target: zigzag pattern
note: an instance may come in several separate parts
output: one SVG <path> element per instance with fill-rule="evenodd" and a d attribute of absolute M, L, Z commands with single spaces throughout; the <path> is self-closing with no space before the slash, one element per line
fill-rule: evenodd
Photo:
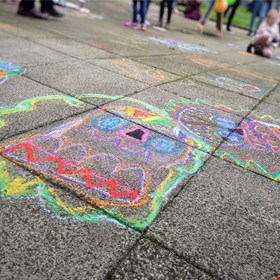
<path fill-rule="evenodd" d="M 108 187 L 108 191 L 111 197 L 115 199 L 130 199 L 130 201 L 134 201 L 139 195 L 139 192 L 136 190 L 118 190 L 118 182 L 114 180 L 106 180 L 95 183 L 91 182 L 94 176 L 94 173 L 92 169 L 88 168 L 78 168 L 70 170 L 66 170 L 67 164 L 64 158 L 56 156 L 50 156 L 42 158 L 33 156 L 36 149 L 41 152 L 42 152 L 41 148 L 33 144 L 34 143 L 25 142 L 24 143 L 20 143 L 13 146 L 4 150 L 4 153 L 10 153 L 20 149 L 25 149 L 27 157 L 26 159 L 29 163 L 48 162 L 57 162 L 57 167 L 56 172 L 60 175 L 83 175 L 85 184 L 87 188 L 92 189 L 100 187 Z"/>

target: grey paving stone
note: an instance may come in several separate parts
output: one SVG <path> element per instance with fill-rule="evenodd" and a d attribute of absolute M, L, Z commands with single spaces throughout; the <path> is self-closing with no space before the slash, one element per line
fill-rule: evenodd
<path fill-rule="evenodd" d="M 16 139 L 2 144 L 2 151 L 4 156 L 17 163 L 37 172 L 41 176 L 48 178 L 74 192 L 92 205 L 96 205 L 103 208 L 113 217 L 134 228 L 143 229 L 150 225 L 166 202 L 177 193 L 181 186 L 202 166 L 209 155 L 172 139 L 159 134 L 102 110 L 98 109 L 80 117 L 71 120 L 42 133 L 40 131 L 24 136 L 24 139 Z"/>
<path fill-rule="evenodd" d="M 76 95 L 88 93 L 103 93 L 113 95 L 128 95 L 141 90 L 149 86 L 139 82 L 93 65 L 87 62 L 75 61 L 77 62 L 63 63 L 47 66 L 43 66 L 30 68 L 26 75 L 37 81 L 45 84 L 64 92 L 66 92 L 72 95 Z M 99 103 L 93 103 L 100 105 L 103 101 L 99 99 Z M 91 98 L 87 101 L 91 102 Z M 63 79 L 62 75 L 63 72 Z"/>
<path fill-rule="evenodd" d="M 58 37 L 56 38 L 46 38 L 48 39 L 37 38 L 33 39 L 33 41 L 42 45 L 43 45 L 48 48 L 53 49 L 71 56 L 81 59 L 99 58 L 103 58 L 116 57 L 116 55 L 114 55 L 104 50 L 99 49 L 89 45 L 73 40 L 65 38 Z"/>
<path fill-rule="evenodd" d="M 30 130 L 48 123 L 74 115 L 94 107 L 82 101 L 64 94 L 35 82 L 25 77 L 16 75 L 10 77 L 4 84 L 0 85 L 0 103 L 2 107 L 0 108 L 1 122 L 4 122 L 1 127 L 0 136 L 1 140 L 6 139 L 12 135 L 20 134 L 22 132 Z"/>
<path fill-rule="evenodd" d="M 111 279 L 154 279 L 158 280 L 162 279 L 179 279 L 192 280 L 213 279 L 213 278 L 186 262 L 184 259 L 181 259 L 169 251 L 160 247 L 156 244 L 145 240 L 141 240 L 137 246 L 127 257 L 116 270 Z"/>
<path fill-rule="evenodd" d="M 40 179 L 33 176 L 19 167 L 0 159 L 1 173 L 0 219 L 1 223 L 0 235 L 1 240 L 0 263 L 1 267 L 0 274 L 0 279 L 27 279 L 37 280 L 52 279 L 104 279 L 104 277 L 111 268 L 112 264 L 118 261 L 123 256 L 139 237 L 138 234 L 116 223 L 111 222 L 103 215 L 98 219 L 94 217 L 94 210 L 88 210 L 88 206 L 71 194 L 52 185 L 46 184 Z"/>
<path fill-rule="evenodd" d="M 279 184 L 268 179 L 237 167 L 227 162 L 212 158 L 190 183 L 186 187 L 173 202 L 171 206 L 164 211 L 148 232 L 148 234 L 178 253 L 186 257 L 193 263 L 211 272 L 222 279 L 275 279 L 279 272 L 279 249 L 278 242 L 280 234 L 279 211 L 280 207 L 278 198 L 280 193 Z"/>
<path fill-rule="evenodd" d="M 71 57 L 67 55 L 61 53 L 47 48 L 31 42 L 27 40 L 18 38 L 16 40 L 16 44 L 14 38 L 4 38 L 1 41 L 1 47 L 3 51 L 1 53 L 1 60 L 4 61 L 16 63 L 23 67 L 30 66 L 54 63 L 58 62 L 67 61 L 71 61 L 76 60 Z"/>
<path fill-rule="evenodd" d="M 269 94 L 267 98 L 265 99 L 265 103 L 266 102 L 277 105 L 279 106 L 280 104 L 280 85 L 279 85 L 273 89 Z M 280 67 L 280 63 L 279 61 L 279 65 Z"/>
<path fill-rule="evenodd" d="M 226 89 L 234 91 L 249 96 L 259 99 L 263 98 L 269 91 L 277 85 L 277 81 L 276 81 L 270 77 L 266 77 L 265 75 L 257 74 L 253 71 L 246 70 L 243 66 L 238 66 L 238 67 L 209 72 L 205 74 L 196 75 L 191 78 Z"/>
<path fill-rule="evenodd" d="M 107 60 L 102 59 L 88 60 L 92 63 L 105 68 L 113 71 L 120 74 L 145 83 L 152 86 L 178 79 L 179 76 L 171 74 L 162 70 L 152 67 L 147 66 L 141 63 L 136 62 L 132 60 L 124 58 L 118 59 L 105 59 Z M 148 59 L 153 59 L 152 57 Z"/>
<path fill-rule="evenodd" d="M 233 110 L 239 110 L 239 114 L 243 115 L 245 116 L 249 111 L 253 109 L 258 102 L 258 100 L 229 91 L 225 89 L 220 88 L 213 85 L 201 83 L 193 79 L 184 79 L 178 81 L 164 84 L 156 87 L 167 91 L 195 101 L 200 99 L 208 104 L 216 107 L 220 105 L 225 106 Z"/>

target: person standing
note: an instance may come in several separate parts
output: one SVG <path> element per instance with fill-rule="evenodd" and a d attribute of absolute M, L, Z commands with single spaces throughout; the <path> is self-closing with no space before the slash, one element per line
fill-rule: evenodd
<path fill-rule="evenodd" d="M 251 36 L 253 29 L 255 18 L 255 17 L 259 16 L 259 22 L 258 22 L 256 30 L 257 30 L 259 26 L 264 19 L 267 13 L 267 12 L 270 8 L 272 1 L 273 0 L 254 0 L 252 4 L 252 16 L 250 22 L 248 33 L 248 34 L 246 35 Z"/>
<path fill-rule="evenodd" d="M 225 16 L 228 12 L 230 8 L 231 9 L 227 24 L 226 30 L 224 31 L 231 33 L 232 33 L 232 31 L 230 27 L 231 25 L 231 23 L 237 9 L 241 2 L 241 0 L 236 0 L 233 5 L 229 6 L 225 13 Z"/>
<path fill-rule="evenodd" d="M 133 0 L 133 10 L 132 21 L 128 21 L 124 23 L 124 26 L 128 27 L 137 28 L 138 26 L 138 20 L 137 18 L 139 12 L 141 19 L 141 30 L 145 31 L 146 29 L 146 21 L 145 23 L 146 17 L 148 2 L 148 0 Z M 138 7 L 137 3 L 139 2 L 140 3 L 140 7 L 138 11 Z"/>

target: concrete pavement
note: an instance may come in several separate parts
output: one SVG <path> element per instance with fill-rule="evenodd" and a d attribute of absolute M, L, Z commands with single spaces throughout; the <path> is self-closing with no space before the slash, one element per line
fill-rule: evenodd
<path fill-rule="evenodd" d="M 243 53 L 249 41 L 244 30 L 234 29 L 235 33 L 216 38 L 213 23 L 209 23 L 205 35 L 196 33 L 196 23 L 174 15 L 170 31 L 162 32 L 149 27 L 146 32 L 123 27 L 123 22 L 131 17 L 131 3 L 127 0 L 89 2 L 87 6 L 92 12 L 88 14 L 64 8 L 65 18 L 43 21 L 17 16 L 15 4 L 0 4 L 0 199 L 0 279 L 268 279 L 275 280 L 280 274 L 280 220 L 280 187 L 280 134 L 280 85 L 280 51 L 275 49 L 273 58 L 269 59 Z M 148 18 L 152 25 L 157 22 L 158 6 L 151 5 Z"/>

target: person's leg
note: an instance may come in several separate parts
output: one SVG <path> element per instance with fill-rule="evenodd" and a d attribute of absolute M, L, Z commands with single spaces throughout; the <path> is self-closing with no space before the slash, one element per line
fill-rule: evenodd
<path fill-rule="evenodd" d="M 231 11 L 228 19 L 227 26 L 227 30 L 230 31 L 230 26 L 233 18 L 237 9 L 240 4 L 240 0 L 237 0 L 233 5 L 231 9 Z"/>
<path fill-rule="evenodd" d="M 35 8 L 35 0 L 22 0 L 19 5 L 17 14 L 22 16 L 26 16 L 35 18 L 44 19 L 48 19 L 49 15 L 48 13 L 42 13 Z"/>
<path fill-rule="evenodd" d="M 162 26 L 162 22 L 164 13 L 165 1 L 166 0 L 162 0 L 160 4 L 160 8 L 159 21 L 159 25 Z"/>
<path fill-rule="evenodd" d="M 173 8 L 173 0 L 167 0 L 168 9 L 168 13 L 166 25 L 169 25 L 171 21 L 171 19 Z"/>
<path fill-rule="evenodd" d="M 200 21 L 200 24 L 203 25 L 205 24 L 209 17 L 212 10 L 214 6 L 215 1 L 213 0 L 209 5 L 207 10 L 203 17 Z"/>
<path fill-rule="evenodd" d="M 52 9 L 53 9 L 53 1 L 51 0 L 41 0 L 41 10 Z"/>
<path fill-rule="evenodd" d="M 59 18 L 59 17 L 63 17 L 63 13 L 62 13 L 55 9 L 53 4 L 53 0 L 41 0 L 41 12 L 43 13 L 47 13 L 51 16 Z"/>
<path fill-rule="evenodd" d="M 257 16 L 260 5 L 260 1 L 256 0 L 254 3 L 252 16 L 250 22 L 249 26 L 248 35 L 252 35 L 251 34 L 253 30 L 254 22 L 256 16 Z"/>
<path fill-rule="evenodd" d="M 272 56 L 272 47 L 267 46 L 263 48 L 262 53 L 263 56 L 269 58 Z"/>
<path fill-rule="evenodd" d="M 268 2 L 264 2 L 260 4 L 259 13 L 259 20 L 256 30 L 257 30 L 259 26 L 264 19 L 267 13 L 269 7 L 269 3 Z"/>
<path fill-rule="evenodd" d="M 137 19 L 138 13 L 137 0 L 133 0 L 132 3 L 132 21 L 128 21 L 124 23 L 124 26 L 129 27 L 131 27 L 136 28 L 138 25 L 138 21 Z"/>
<path fill-rule="evenodd" d="M 34 8 L 35 6 L 35 0 L 21 0 L 21 3 L 20 1 L 19 7 L 24 8 L 22 9 L 30 10 Z"/>
<path fill-rule="evenodd" d="M 137 19 L 138 10 L 137 7 L 137 0 L 133 0 L 133 14 L 132 21 L 133 23 L 137 23 L 138 22 Z"/>
<path fill-rule="evenodd" d="M 149 1 L 145 0 L 141 0 L 140 3 L 140 9 L 141 21 L 141 25 L 145 24 L 145 21 L 147 9 L 147 2 Z"/>

